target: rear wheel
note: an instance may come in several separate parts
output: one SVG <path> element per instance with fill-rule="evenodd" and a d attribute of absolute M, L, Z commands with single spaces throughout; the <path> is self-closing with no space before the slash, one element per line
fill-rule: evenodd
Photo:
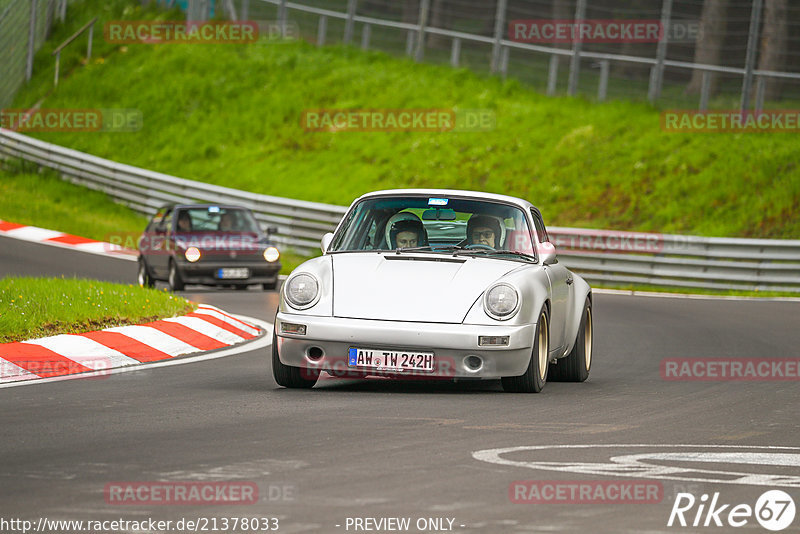
<path fill-rule="evenodd" d="M 184 289 L 185 285 L 176 266 L 175 262 L 171 260 L 170 262 L 168 278 L 168 284 L 171 291 L 180 291 Z"/>
<path fill-rule="evenodd" d="M 281 386 L 288 388 L 310 388 L 314 386 L 319 376 L 319 371 L 314 369 L 300 368 L 283 364 L 280 360 L 278 351 L 277 334 L 274 329 L 272 343 L 272 364 L 273 376 L 276 382 Z"/>
<path fill-rule="evenodd" d="M 137 278 L 139 286 L 142 287 L 153 288 L 155 284 L 155 280 L 150 276 L 149 270 L 146 264 L 144 259 L 140 257 L 138 261 L 138 271 Z"/>
<path fill-rule="evenodd" d="M 575 382 L 583 382 L 588 378 L 592 359 L 593 325 L 591 302 L 587 297 L 584 307 L 581 322 L 573 349 L 567 356 L 550 365 L 550 375 L 552 381 Z"/>
<path fill-rule="evenodd" d="M 546 308 L 543 308 L 540 313 L 536 329 L 534 345 L 528 367 L 524 375 L 513 377 L 502 377 L 503 389 L 508 392 L 537 393 L 541 391 L 547 381 L 549 345 L 549 321 Z"/>

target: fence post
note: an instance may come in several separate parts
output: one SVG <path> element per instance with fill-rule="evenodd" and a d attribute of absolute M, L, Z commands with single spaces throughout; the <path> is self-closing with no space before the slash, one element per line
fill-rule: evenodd
<path fill-rule="evenodd" d="M 344 36 L 343 40 L 345 44 L 349 44 L 352 40 L 354 29 L 354 19 L 356 11 L 357 5 L 357 0 L 348 0 L 347 9 L 347 17 L 345 25 Z"/>
<path fill-rule="evenodd" d="M 550 55 L 547 89 L 547 96 L 553 96 L 556 91 L 558 70 L 559 62 L 559 57 L 555 54 Z"/>
<path fill-rule="evenodd" d="M 245 21 L 249 20 L 248 19 L 249 13 L 249 0 L 242 0 L 241 9 L 241 19 Z"/>
<path fill-rule="evenodd" d="M 610 62 L 607 60 L 600 60 L 600 78 L 598 88 L 598 101 L 605 101 L 607 96 L 607 92 L 609 73 L 609 68 Z"/>
<path fill-rule="evenodd" d="M 672 6 L 672 0 L 663 0 L 661 18 L 661 27 L 662 35 L 657 45 L 656 56 L 656 64 L 654 68 L 653 76 L 651 77 L 648 98 L 652 104 L 660 97 L 663 82 L 664 62 L 666 57 Z"/>
<path fill-rule="evenodd" d="M 365 24 L 362 28 L 362 32 L 361 47 L 363 50 L 367 50 L 369 48 L 369 44 L 371 31 L 371 27 L 369 24 Z"/>
<path fill-rule="evenodd" d="M 54 80 L 54 86 L 57 87 L 59 78 L 60 58 L 60 50 L 56 55 L 55 69 Z"/>
<path fill-rule="evenodd" d="M 28 43 L 26 67 L 26 80 L 30 81 L 33 69 L 33 62 L 35 50 L 36 13 L 37 0 L 30 0 L 29 27 Z"/>
<path fill-rule="evenodd" d="M 452 41 L 451 56 L 450 63 L 452 67 L 458 67 L 460 55 L 460 51 L 461 43 L 460 38 L 456 37 Z"/>
<path fill-rule="evenodd" d="M 492 73 L 497 72 L 501 59 L 501 43 L 504 31 L 507 0 L 497 0 L 494 31 L 494 41 L 492 49 L 491 64 L 490 68 Z"/>
<path fill-rule="evenodd" d="M 94 24 L 93 22 L 89 29 L 88 37 L 87 54 L 87 65 L 91 57 L 92 53 L 93 33 Z"/>
<path fill-rule="evenodd" d="M 424 58 L 425 36 L 425 29 L 427 25 L 430 0 L 421 0 L 420 4 L 419 23 L 419 29 L 417 33 L 417 42 L 415 52 L 415 61 L 420 62 Z"/>
<path fill-rule="evenodd" d="M 509 57 L 510 49 L 509 47 L 502 47 L 500 56 L 500 71 L 503 79 L 506 79 L 507 75 Z"/>
<path fill-rule="evenodd" d="M 577 35 L 577 39 L 573 40 L 573 49 L 570 68 L 568 87 L 568 94 L 573 97 L 577 92 L 580 64 L 580 54 L 582 47 L 581 35 Z M 585 18 L 586 4 L 586 0 L 577 0 L 575 19 L 574 23 L 578 24 Z"/>
<path fill-rule="evenodd" d="M 325 42 L 327 29 L 327 16 L 321 15 L 319 21 L 318 27 L 317 46 L 323 46 Z"/>
<path fill-rule="evenodd" d="M 753 76 L 753 71 L 755 66 L 761 10 L 762 6 L 762 0 L 753 0 L 746 56 L 745 69 L 742 88 L 741 103 L 741 113 L 746 112 L 749 107 Z"/>
<path fill-rule="evenodd" d="M 701 97 L 699 109 L 701 111 L 706 111 L 708 108 L 708 104 L 710 95 L 711 81 L 712 72 L 705 70 L 707 71 L 703 71 L 701 82 Z"/>
<path fill-rule="evenodd" d="M 281 35 L 283 38 L 283 28 L 285 27 L 287 20 L 287 0 L 280 0 L 279 8 L 278 13 L 278 20 L 280 24 L 281 28 Z"/>
<path fill-rule="evenodd" d="M 406 55 L 411 56 L 413 55 L 415 39 L 415 31 L 410 30 L 407 32 L 406 45 Z"/>
<path fill-rule="evenodd" d="M 67 4 L 67 0 L 61 0 L 61 6 L 60 4 L 59 14 L 60 22 L 64 22 L 65 20 Z"/>
<path fill-rule="evenodd" d="M 755 111 L 757 115 L 760 115 L 764 107 L 765 93 L 766 77 L 762 76 L 758 76 L 756 83 L 756 94 Z"/>

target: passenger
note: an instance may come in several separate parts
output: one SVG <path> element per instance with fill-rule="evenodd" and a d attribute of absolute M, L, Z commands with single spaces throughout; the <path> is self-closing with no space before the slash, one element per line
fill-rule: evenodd
<path fill-rule="evenodd" d="M 232 213 L 224 213 L 221 217 L 218 226 L 218 231 L 232 231 L 234 228 L 234 219 Z"/>
<path fill-rule="evenodd" d="M 188 211 L 181 211 L 179 214 L 177 224 L 178 228 L 177 229 L 178 232 L 192 232 L 192 224 L 191 217 Z"/>
<path fill-rule="evenodd" d="M 422 222 L 418 220 L 408 219 L 396 221 L 392 226 L 390 233 L 390 246 L 392 249 L 403 248 L 411 248 L 427 244 L 426 233 Z"/>
<path fill-rule="evenodd" d="M 467 227 L 467 240 L 469 245 L 484 245 L 495 249 L 499 247 L 499 241 L 501 234 L 500 224 L 498 220 L 493 217 L 484 215 L 474 215 L 468 220 Z"/>

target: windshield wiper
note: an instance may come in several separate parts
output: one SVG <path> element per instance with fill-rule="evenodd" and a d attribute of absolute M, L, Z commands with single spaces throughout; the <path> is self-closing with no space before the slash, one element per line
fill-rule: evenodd
<path fill-rule="evenodd" d="M 451 245 L 435 246 L 428 245 L 422 246 L 405 248 L 401 248 L 393 249 L 395 253 L 399 254 L 402 252 L 417 252 L 421 251 L 442 252 L 449 252 L 465 250 L 463 249 L 465 248 L 457 245 Z"/>
<path fill-rule="evenodd" d="M 523 258 L 533 262 L 539 262 L 535 256 L 522 252 L 509 250 L 476 250 L 468 249 L 456 252 L 454 255 L 511 255 Z"/>

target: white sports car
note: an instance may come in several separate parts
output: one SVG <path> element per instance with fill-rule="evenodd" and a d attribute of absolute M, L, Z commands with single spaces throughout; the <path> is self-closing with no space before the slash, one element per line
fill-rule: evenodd
<path fill-rule="evenodd" d="M 323 370 L 333 376 L 386 376 L 399 378 L 500 379 L 506 392 L 540 392 L 547 380 L 585 381 L 589 374 L 592 356 L 592 298 L 590 285 L 559 263 L 538 210 L 527 201 L 507 196 L 467 191 L 410 189 L 373 192 L 355 200 L 335 230 L 322 238 L 322 256 L 309 260 L 294 270 L 284 284 L 274 326 L 271 362 L 276 383 L 289 388 L 312 387 Z"/>

